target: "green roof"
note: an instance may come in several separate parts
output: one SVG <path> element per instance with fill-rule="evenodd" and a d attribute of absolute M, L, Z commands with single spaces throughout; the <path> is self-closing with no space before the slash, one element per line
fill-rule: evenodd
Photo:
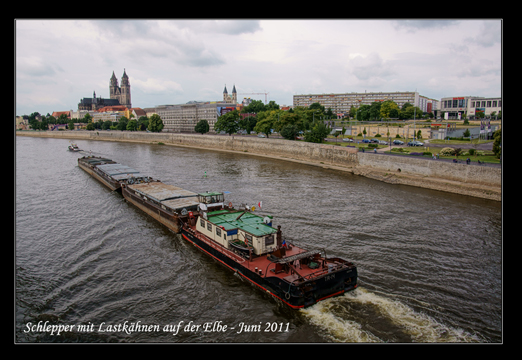
<path fill-rule="evenodd" d="M 237 220 L 236 220 L 243 212 L 230 212 L 227 210 L 219 210 L 221 211 L 209 212 L 208 215 L 208 221 L 227 230 L 240 229 L 255 236 L 259 237 L 272 234 L 277 232 L 277 230 L 265 224 L 262 217 L 248 212 L 246 212 Z"/>

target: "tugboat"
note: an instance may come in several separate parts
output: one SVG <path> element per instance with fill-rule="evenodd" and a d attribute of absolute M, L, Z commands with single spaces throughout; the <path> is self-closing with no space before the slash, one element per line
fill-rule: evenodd
<path fill-rule="evenodd" d="M 327 257 L 325 250 L 305 250 L 283 237 L 281 227 L 273 228 L 273 216 L 260 216 L 247 209 L 235 209 L 231 203 L 226 203 L 224 193 L 220 192 L 195 193 L 144 175 L 133 169 L 117 163 L 109 159 L 97 157 L 85 157 L 78 160 L 78 166 L 111 189 L 120 191 L 126 200 L 173 231 L 228 268 L 249 281 L 271 296 L 294 309 L 310 306 L 322 300 L 340 295 L 357 287 L 357 268 L 352 262 L 336 257 Z"/>
<path fill-rule="evenodd" d="M 272 228 L 272 216 L 257 216 L 248 210 L 235 210 L 231 203 L 225 205 L 224 193 L 198 193 L 198 213 L 188 212 L 188 221 L 182 224 L 181 231 L 182 236 L 197 247 L 275 298 L 294 309 L 306 307 L 328 298 L 340 295 L 357 287 L 357 269 L 354 264 L 337 257 L 327 257 L 324 250 L 305 250 L 286 240 L 282 235 L 281 227 Z"/>

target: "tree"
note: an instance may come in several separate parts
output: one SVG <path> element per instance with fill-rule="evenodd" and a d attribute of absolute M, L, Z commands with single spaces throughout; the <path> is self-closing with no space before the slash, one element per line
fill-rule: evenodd
<path fill-rule="evenodd" d="M 49 125 L 46 119 L 43 117 L 41 122 L 40 125 L 40 129 L 43 130 L 48 130 Z"/>
<path fill-rule="evenodd" d="M 268 118 L 264 118 L 256 123 L 256 125 L 254 129 L 255 132 L 259 133 L 263 133 L 268 137 L 272 132 L 271 130 L 273 129 L 274 123 L 272 119 Z"/>
<path fill-rule="evenodd" d="M 278 120 L 275 125 L 275 131 L 280 132 L 282 136 L 282 131 L 285 127 L 289 126 L 293 126 L 299 131 L 304 130 L 304 128 L 302 120 L 298 113 L 292 112 L 285 112 L 287 111 L 278 114 Z"/>
<path fill-rule="evenodd" d="M 266 110 L 279 110 L 279 105 L 272 100 L 266 105 L 265 104 Z"/>
<path fill-rule="evenodd" d="M 493 144 L 493 152 L 497 158 L 500 158 L 501 154 L 501 150 L 502 136 L 500 128 L 499 130 L 496 130 L 493 134 L 494 141 Z"/>
<path fill-rule="evenodd" d="M 330 130 L 324 123 L 320 122 L 316 122 L 310 131 L 305 133 L 305 141 L 310 142 L 318 143 L 322 143 L 330 131 Z"/>
<path fill-rule="evenodd" d="M 55 124 L 57 123 L 57 119 L 51 115 L 48 114 L 46 117 L 47 120 L 49 124 Z"/>
<path fill-rule="evenodd" d="M 66 114 L 61 114 L 58 119 L 59 124 L 63 124 L 68 122 L 69 119 L 68 118 Z"/>
<path fill-rule="evenodd" d="M 68 124 L 68 129 L 70 130 L 74 130 L 75 128 L 74 123 L 71 119 Z"/>
<path fill-rule="evenodd" d="M 397 117 L 396 116 L 392 116 L 392 109 L 396 111 L 393 111 L 393 115 L 397 114 L 398 116 L 398 111 L 399 107 L 398 106 L 394 101 L 388 100 L 383 102 L 380 108 L 380 116 L 383 118 Z"/>
<path fill-rule="evenodd" d="M 128 121 L 126 128 L 126 130 L 131 131 L 136 131 L 138 125 L 136 120 L 132 119 Z"/>
<path fill-rule="evenodd" d="M 239 123 L 240 129 L 246 130 L 245 131 L 249 134 L 255 127 L 257 122 L 257 118 L 254 116 L 246 116 L 246 117 L 240 120 L 239 119 Z"/>
<path fill-rule="evenodd" d="M 285 139 L 291 140 L 295 140 L 298 134 L 299 134 L 299 130 L 297 126 L 295 125 L 289 124 L 285 126 L 284 126 L 280 133 Z"/>
<path fill-rule="evenodd" d="M 117 125 L 117 129 L 121 131 L 122 131 L 126 130 L 128 122 L 128 120 L 125 116 L 121 116 L 119 120 Z"/>
<path fill-rule="evenodd" d="M 87 130 L 91 131 L 95 129 L 94 124 L 91 122 L 89 122 L 86 127 Z"/>
<path fill-rule="evenodd" d="M 403 120 L 407 119 L 420 118 L 422 114 L 422 112 L 420 108 L 416 107 L 409 103 L 405 103 L 402 107 L 400 112 L 399 113 L 399 118 Z"/>
<path fill-rule="evenodd" d="M 161 132 L 164 126 L 164 125 L 159 115 L 155 114 L 153 114 L 149 119 L 148 130 L 152 132 Z"/>
<path fill-rule="evenodd" d="M 266 110 L 266 106 L 264 104 L 261 100 L 252 100 L 250 104 L 249 105 L 244 107 L 241 112 L 244 113 L 259 113 Z"/>
<path fill-rule="evenodd" d="M 357 114 L 356 116 L 357 120 L 362 121 L 366 121 L 370 120 L 370 115 L 371 106 L 369 105 L 360 105 L 359 109 L 357 110 Z"/>
<path fill-rule="evenodd" d="M 198 122 L 195 127 L 195 132 L 197 132 L 203 134 L 209 132 L 209 126 L 208 121 L 203 119 Z"/>
<path fill-rule="evenodd" d="M 148 126 L 149 120 L 146 116 L 141 116 L 138 120 L 138 130 L 142 131 L 146 130 Z"/>
<path fill-rule="evenodd" d="M 370 106 L 369 113 L 370 119 L 376 120 L 380 120 L 381 116 L 380 115 L 380 111 L 382 103 L 380 102 L 373 102 Z"/>
<path fill-rule="evenodd" d="M 258 133 L 264 133 L 268 138 L 271 133 L 273 129 L 277 126 L 279 110 L 268 111 L 262 112 L 258 114 L 258 120 L 255 127 L 254 126 L 254 131 Z"/>
<path fill-rule="evenodd" d="M 239 113 L 236 109 L 225 114 L 220 116 L 217 121 L 214 125 L 214 130 L 218 133 L 223 131 L 230 135 L 237 132 L 239 129 Z"/>
<path fill-rule="evenodd" d="M 106 130 L 111 128 L 110 127 L 112 126 L 112 121 L 108 120 L 106 121 L 104 121 L 101 127 L 102 130 Z"/>
<path fill-rule="evenodd" d="M 324 113 L 325 109 L 326 108 L 319 103 L 317 101 L 316 103 L 312 103 L 309 107 L 310 110 L 318 110 L 322 113 Z"/>

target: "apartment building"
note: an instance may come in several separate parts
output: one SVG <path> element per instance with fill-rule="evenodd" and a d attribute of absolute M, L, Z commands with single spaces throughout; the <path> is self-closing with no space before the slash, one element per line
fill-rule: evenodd
<path fill-rule="evenodd" d="M 325 94 L 315 94 L 293 95 L 293 107 L 302 106 L 307 107 L 314 103 L 319 103 L 327 109 L 331 108 L 333 113 L 343 115 L 349 112 L 352 106 L 357 108 L 361 105 L 370 105 L 374 102 L 381 101 L 381 102 L 389 100 L 394 101 L 401 108 L 405 103 L 409 103 L 420 108 L 424 112 L 429 112 L 430 108 L 433 111 L 439 107 L 439 101 L 420 95 L 416 92 L 371 92 L 357 93 Z"/>
<path fill-rule="evenodd" d="M 228 103 L 218 102 L 191 102 L 186 104 L 156 106 L 155 111 L 162 120 L 164 125 L 163 132 L 171 132 L 194 133 L 196 124 L 201 120 L 208 120 L 210 132 L 214 132 L 214 125 L 218 118 L 220 116 L 236 108 L 237 107 Z"/>

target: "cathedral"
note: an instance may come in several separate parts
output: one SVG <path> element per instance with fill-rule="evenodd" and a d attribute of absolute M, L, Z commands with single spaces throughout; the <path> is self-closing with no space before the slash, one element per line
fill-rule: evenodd
<path fill-rule="evenodd" d="M 124 68 L 124 72 L 121 81 L 121 87 L 119 86 L 118 81 L 113 71 L 109 86 L 110 97 L 109 99 L 98 97 L 97 99 L 95 91 L 93 94 L 93 98 L 83 98 L 78 105 L 78 110 L 97 110 L 107 106 L 124 106 L 130 109 L 131 107 L 131 95 L 129 79 Z"/>

